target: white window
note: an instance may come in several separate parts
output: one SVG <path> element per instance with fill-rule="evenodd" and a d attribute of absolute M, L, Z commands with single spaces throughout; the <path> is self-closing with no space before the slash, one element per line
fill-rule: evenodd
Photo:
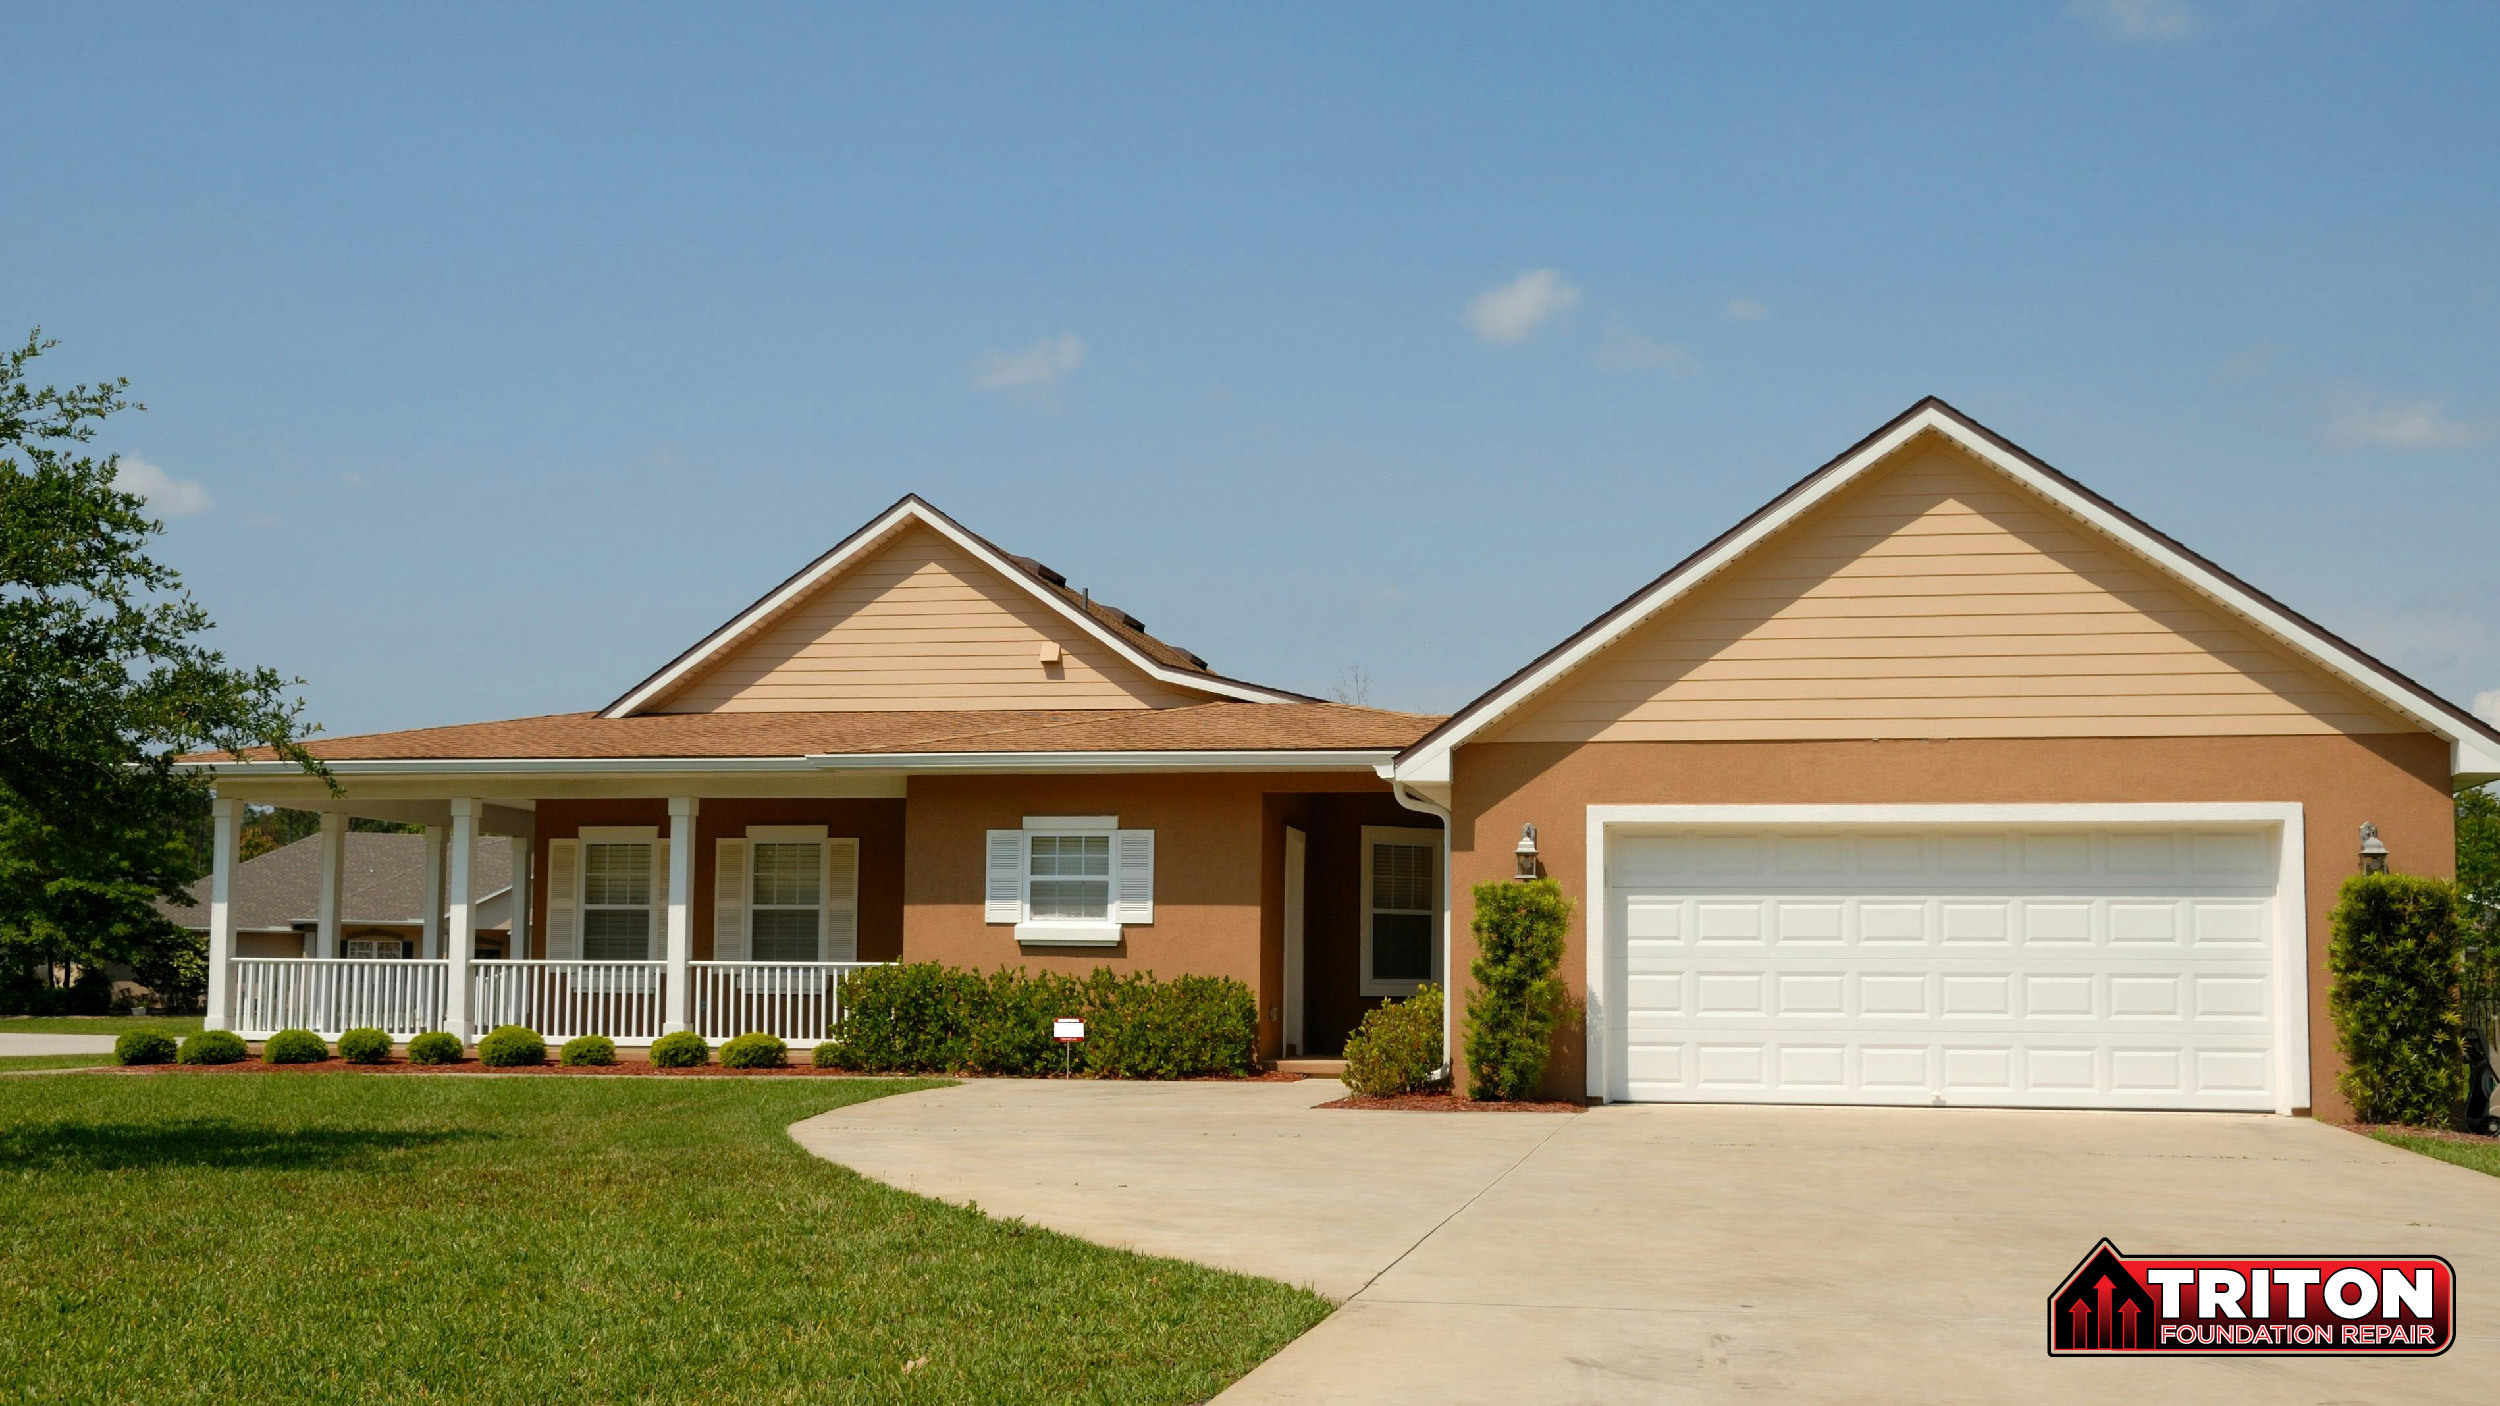
<path fill-rule="evenodd" d="M 1122 927 L 1153 922 L 1153 831 L 1119 828 L 1116 817 L 1026 817 L 1022 829 L 990 831 L 986 921 L 1014 924 L 1017 941 L 1028 945 L 1111 946 L 1120 943 Z"/>
<path fill-rule="evenodd" d="M 344 955 L 351 959 L 398 959 L 406 955 L 403 940 L 396 937 L 349 937 L 344 940 Z"/>
<path fill-rule="evenodd" d="M 824 842 L 820 840 L 759 840 L 752 841 L 751 958 L 755 962 L 815 962 L 821 960 L 823 921 Z"/>
<path fill-rule="evenodd" d="M 1037 923 L 1072 923 L 1103 924 L 1109 922 L 1111 898 L 1111 835 L 1107 833 L 1026 833 L 1027 858 L 1027 921 Z"/>
<path fill-rule="evenodd" d="M 647 841 L 621 842 L 585 841 L 582 846 L 581 958 L 587 961 L 651 961 L 654 922 L 653 901 L 654 843 Z"/>
<path fill-rule="evenodd" d="M 1411 995 L 1423 984 L 1439 979 L 1441 891 L 1439 861 L 1442 835 L 1438 830 L 1364 826 L 1361 833 L 1361 995 L 1399 998 Z"/>

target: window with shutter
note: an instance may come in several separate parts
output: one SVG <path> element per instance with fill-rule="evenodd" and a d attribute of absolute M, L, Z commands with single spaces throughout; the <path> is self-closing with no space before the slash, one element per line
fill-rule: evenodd
<path fill-rule="evenodd" d="M 1059 946 L 1112 946 L 1120 942 L 1122 900 L 1137 897 L 1139 881 L 1132 866 L 1139 852 L 1135 837 L 1145 837 L 1143 911 L 1151 913 L 1151 831 L 1117 831 L 1115 817 L 1027 817 L 1021 832 L 992 832 L 992 903 L 999 898 L 1000 835 L 1016 838 L 1013 876 L 1019 887 L 1016 937 L 1021 944 Z"/>
<path fill-rule="evenodd" d="M 587 961 L 646 961 L 651 959 L 654 916 L 655 841 L 588 842 L 582 843 L 581 958 Z"/>

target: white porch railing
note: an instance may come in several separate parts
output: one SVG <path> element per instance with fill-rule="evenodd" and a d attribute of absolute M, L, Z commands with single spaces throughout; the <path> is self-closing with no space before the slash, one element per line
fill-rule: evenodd
<path fill-rule="evenodd" d="M 501 1024 L 528 1026 L 552 1042 L 589 1034 L 605 1035 L 622 1043 L 649 1043 L 664 1031 L 667 962 L 498 960 L 473 965 L 472 1023 L 479 1036 Z"/>
<path fill-rule="evenodd" d="M 285 1028 L 311 1029 L 329 1040 L 350 1029 L 374 1026 L 401 1038 L 443 1028 L 448 962 L 435 960 L 271 958 L 231 958 L 233 988 L 230 1027 L 245 1038 L 260 1039 Z"/>
<path fill-rule="evenodd" d="M 850 962 L 776 963 L 690 962 L 693 1028 L 707 1040 L 716 1042 L 754 1031 L 771 1033 L 794 1047 L 809 1047 L 824 1041 L 841 1018 L 839 983 L 845 974 L 883 964 Z"/>

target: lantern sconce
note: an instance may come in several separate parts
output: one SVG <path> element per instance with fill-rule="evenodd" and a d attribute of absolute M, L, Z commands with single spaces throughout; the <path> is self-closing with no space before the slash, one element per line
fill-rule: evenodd
<path fill-rule="evenodd" d="M 2364 874 L 2380 874 L 2388 871 L 2388 851 L 2381 839 L 2376 823 L 2364 822 L 2360 828 L 2361 839 L 2359 852 L 2361 869 Z"/>
<path fill-rule="evenodd" d="M 1515 851 L 1516 867 L 1515 878 L 1522 881 L 1535 879 L 1538 875 L 1538 851 L 1536 829 L 1534 823 L 1524 823 L 1522 829 L 1522 834 Z"/>

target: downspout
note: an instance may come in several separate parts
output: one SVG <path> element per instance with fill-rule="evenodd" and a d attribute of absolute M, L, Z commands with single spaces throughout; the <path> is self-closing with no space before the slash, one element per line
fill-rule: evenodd
<path fill-rule="evenodd" d="M 1454 893 L 1451 866 L 1452 825 L 1450 808 L 1413 791 L 1409 784 L 1395 778 L 1394 763 L 1377 766 L 1376 772 L 1391 785 L 1393 796 L 1403 807 L 1436 817 L 1441 823 L 1441 868 L 1444 886 L 1440 962 L 1442 968 L 1444 1049 L 1441 1067 L 1433 1073 L 1434 1082 L 1448 1081 L 1454 1068 L 1454 983 L 1452 967 L 1452 926 L 1454 910 Z"/>

